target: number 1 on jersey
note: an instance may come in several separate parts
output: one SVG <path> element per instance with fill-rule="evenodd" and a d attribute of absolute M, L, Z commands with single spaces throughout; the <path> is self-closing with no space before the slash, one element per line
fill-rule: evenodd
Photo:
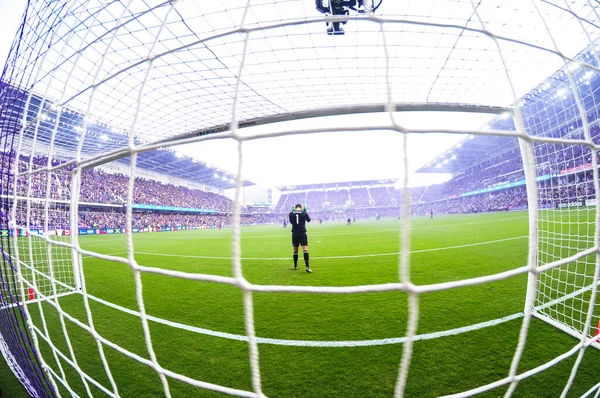
<path fill-rule="evenodd" d="M 300 215 L 296 214 L 296 223 L 299 224 L 299 216 Z"/>

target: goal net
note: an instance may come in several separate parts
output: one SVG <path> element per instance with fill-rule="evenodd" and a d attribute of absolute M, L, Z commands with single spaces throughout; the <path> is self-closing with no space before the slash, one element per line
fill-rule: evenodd
<path fill-rule="evenodd" d="M 503 351 L 506 367 L 441 394 L 471 395 L 491 390 L 511 396 L 523 381 L 546 373 L 562 382 L 557 393 L 599 396 L 600 380 L 589 375 L 580 380 L 581 365 L 597 347 L 600 220 L 597 212 L 600 78 L 599 14 L 591 1 L 380 1 L 351 2 L 339 9 L 325 1 L 274 0 L 219 1 L 70 1 L 30 0 L 0 79 L 0 352 L 31 396 L 127 396 L 133 379 L 141 389 L 149 379 L 160 387 L 136 393 L 182 395 L 210 391 L 249 397 L 276 395 L 281 385 L 271 383 L 278 360 L 274 350 L 293 347 L 286 355 L 301 360 L 322 348 L 401 347 L 383 360 L 390 373 L 385 390 L 364 391 L 364 395 L 418 395 L 427 387 L 411 387 L 428 363 L 418 355 L 418 342 L 444 339 L 515 321 Z M 351 211 L 351 216 L 398 218 L 399 252 L 368 254 L 382 265 L 395 263 L 394 279 L 340 286 L 260 279 L 247 263 L 283 259 L 242 256 L 242 225 L 282 222 L 293 203 L 315 203 L 324 218 Z M 382 131 L 399 135 L 400 190 L 387 185 L 285 192 L 269 212 L 262 208 L 246 214 L 243 203 L 245 149 L 254 144 L 281 137 Z M 502 209 L 527 211 L 527 245 L 520 263 L 505 269 L 441 280 L 423 278 L 419 254 L 435 249 L 412 247 L 414 215 L 434 214 L 467 213 Z M 312 295 L 327 302 L 342 296 L 358 302 L 367 294 L 389 294 L 398 299 L 395 335 L 381 336 L 359 331 L 352 338 L 337 340 L 334 331 L 298 340 L 273 338 L 254 322 L 264 317 L 254 304 L 287 295 L 298 301 Z M 463 167 L 465 178 L 434 187 L 411 189 L 410 136 L 433 133 L 468 135 L 455 149 L 482 140 L 481 169 Z M 518 312 L 481 320 L 469 317 L 439 331 L 419 326 L 432 310 L 428 297 L 509 280 L 521 281 Z M 150 253 L 152 246 L 139 240 L 140 233 L 161 231 L 160 241 L 177 240 L 180 235 L 161 232 L 224 228 L 231 233 L 231 246 L 225 254 Z M 567 349 L 527 369 L 522 365 L 537 317 L 570 336 Z M 487 122 L 475 129 L 407 126 L 403 114 L 410 111 L 424 114 L 443 111 L 486 115 Z M 220 170 L 174 150 L 184 145 L 224 140 L 235 142 L 234 170 Z M 198 306 L 232 299 L 244 303 L 236 313 L 222 306 L 205 325 L 192 319 Z M 443 168 L 457 158 L 450 153 L 429 166 Z M 238 374 L 219 367 L 245 362 Z M 510 141 L 501 151 L 485 139 Z M 334 365 L 322 359 L 324 367 L 351 365 L 345 359 Z M 515 244 L 520 236 L 493 240 Z M 327 380 L 318 378 L 316 389 L 326 389 Z M 238 345 L 215 352 L 224 342 Z M 480 245 L 467 242 L 442 249 Z M 200 371 L 185 362 L 205 364 Z M 245 354 L 233 355 L 242 343 Z M 182 292 L 205 299 L 190 300 Z M 149 255 L 161 258 L 149 265 Z M 263 354 L 276 364 L 267 366 Z"/>

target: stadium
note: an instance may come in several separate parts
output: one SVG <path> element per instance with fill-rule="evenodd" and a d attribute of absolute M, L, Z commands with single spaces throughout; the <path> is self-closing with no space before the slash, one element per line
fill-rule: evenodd
<path fill-rule="evenodd" d="M 0 252 L 0 387 L 5 397 L 435 397 L 439 396 L 600 397 L 600 259 L 598 151 L 600 147 L 600 17 L 597 5 L 589 0 L 420 1 L 364 0 L 83 1 L 28 0 L 0 79 Z M 294 238 L 300 227 L 307 227 L 307 243 Z"/>

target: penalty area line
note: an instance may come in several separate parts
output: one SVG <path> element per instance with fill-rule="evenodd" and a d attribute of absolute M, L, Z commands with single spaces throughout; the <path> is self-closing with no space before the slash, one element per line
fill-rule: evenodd
<path fill-rule="evenodd" d="M 512 221 L 518 219 L 528 219 L 528 216 L 520 216 L 516 217 L 508 217 L 503 219 L 495 220 L 478 221 L 449 224 L 415 227 L 410 228 L 411 231 L 415 231 L 446 228 L 446 229 L 468 225 L 491 224 L 496 224 L 501 222 Z M 288 235 L 275 235 L 251 234 L 242 229 L 242 239 L 288 238 Z M 173 239 L 182 240 L 186 239 L 193 240 L 200 239 L 196 236 L 158 236 L 158 234 L 164 234 L 164 232 L 157 232 L 150 235 L 146 234 L 145 238 L 168 239 Z M 346 235 L 365 235 L 372 232 L 360 231 L 352 232 L 338 232 L 334 233 L 335 236 Z M 401 227 L 395 228 L 378 229 L 376 233 L 400 233 Z M 203 236 L 201 240 L 216 239 L 231 239 L 231 234 L 223 236 Z M 313 237 L 317 237 L 330 236 L 331 234 L 325 233 L 321 233 L 317 228 L 316 232 L 309 234 Z M 215 229 L 210 229 L 206 230 L 192 230 L 176 231 L 180 232 L 218 231 Z M 280 224 L 264 224 L 259 226 L 277 226 Z M 121 235 L 101 235 L 105 237 L 123 236 Z M 336 225 L 340 226 L 344 223 L 339 223 Z M 334 226 L 331 223 L 326 226 Z M 284 230 L 289 233 L 287 228 Z"/>
<path fill-rule="evenodd" d="M 367 340 L 331 341 L 297 340 L 278 339 L 257 337 L 256 340 L 258 344 L 265 344 L 285 346 L 308 347 L 359 347 L 401 344 L 407 341 L 407 337 L 402 337 Z M 456 335 L 497 325 L 521 318 L 525 315 L 522 311 L 514 314 L 499 318 L 462 327 L 435 332 L 417 335 L 413 337 L 413 340 L 428 340 L 448 336 Z M 147 320 L 168 326 L 200 334 L 232 340 L 248 342 L 248 337 L 245 335 L 241 335 L 211 330 L 167 320 L 150 315 L 146 315 Z M 88 298 L 105 305 L 129 314 L 140 317 L 140 312 L 129 309 L 88 294 Z"/>
<path fill-rule="evenodd" d="M 514 237 L 480 242 L 466 244 L 427 249 L 421 249 L 409 251 L 411 254 L 429 252 L 458 249 L 462 248 L 478 246 L 528 238 L 528 236 L 518 236 Z M 166 257 L 193 258 L 202 259 L 207 259 L 230 260 L 233 258 L 229 256 L 215 256 L 193 255 L 158 253 L 136 251 L 135 255 L 144 255 Z M 376 257 L 395 256 L 402 254 L 402 252 L 391 252 L 389 253 L 378 253 L 357 255 L 335 256 L 320 256 L 314 257 L 320 259 L 337 259 L 360 258 Z M 289 257 L 241 257 L 241 260 L 253 260 L 276 261 L 289 260 Z"/>

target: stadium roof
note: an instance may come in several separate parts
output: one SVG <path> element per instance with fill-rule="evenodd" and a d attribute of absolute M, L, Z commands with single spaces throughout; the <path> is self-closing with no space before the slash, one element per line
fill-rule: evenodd
<path fill-rule="evenodd" d="M 362 181 L 340 182 L 331 183 L 313 184 L 308 184 L 292 186 L 288 186 L 278 187 L 280 191 L 305 190 L 333 189 L 340 188 L 349 188 L 363 186 L 388 185 L 396 183 L 397 179 L 381 179 L 379 180 L 366 180 Z"/>
<path fill-rule="evenodd" d="M 147 151 L 138 152 L 137 159 L 137 167 L 139 168 L 223 190 L 235 187 L 234 176 L 230 173 L 206 164 L 187 155 L 181 154 L 169 148 L 160 148 Z M 33 154 L 39 154 L 42 148 L 48 148 L 52 140 L 54 147 L 54 153 L 61 155 L 62 160 L 73 160 L 78 149 L 83 131 L 84 119 L 83 115 L 68 108 L 62 109 L 57 123 L 56 105 L 46 102 L 45 107 L 49 112 L 42 117 L 37 129 L 26 129 L 24 136 L 24 145 L 30 147 L 35 140 L 36 149 Z M 128 135 L 126 131 L 120 131 L 93 119 L 85 122 L 86 129 L 85 138 L 81 146 L 82 158 L 97 156 L 101 154 L 110 154 L 117 148 L 128 147 Z M 30 99 L 29 118 L 33 119 L 42 102 L 41 98 L 35 95 Z M 16 100 L 13 106 L 18 107 L 20 102 L 27 97 L 25 93 L 12 89 L 12 94 Z M 130 166 L 130 156 L 116 156 L 114 161 Z M 136 145 L 144 144 L 139 135 L 135 135 L 134 141 Z M 98 164 L 106 163 L 106 158 L 102 157 L 98 159 Z M 12 125 L 17 127 L 21 124 L 17 121 L 13 120 Z M 243 181 L 244 186 L 254 184 L 249 181 Z"/>
<path fill-rule="evenodd" d="M 502 137 L 498 136 L 484 135 L 477 136 L 469 135 L 462 141 L 436 157 L 424 166 L 417 170 L 417 173 L 450 173 L 455 174 L 509 151 L 518 147 L 518 142 L 516 138 Z"/>
<path fill-rule="evenodd" d="M 560 132 L 563 139 L 572 135 L 581 125 L 580 115 L 567 77 L 566 68 L 570 71 L 579 90 L 582 95 L 581 99 L 585 109 L 595 109 L 600 89 L 600 80 L 597 73 L 593 73 L 574 62 L 558 70 L 520 99 L 519 103 L 525 124 L 531 126 L 535 126 L 535 131 L 528 131 L 532 135 L 547 135 L 555 128 L 563 124 L 568 125 L 568 130 Z M 518 147 L 518 140 L 514 138 L 488 135 L 468 135 L 465 139 L 437 156 L 417 171 L 419 173 L 450 173 L 455 174 L 514 149 Z M 516 131 L 512 117 L 508 112 L 492 118 L 482 129 L 507 130 Z M 600 52 L 600 45 L 588 47 L 576 57 L 582 63 L 586 63 L 594 58 L 594 54 Z M 588 122 L 596 120 L 600 115 L 592 114 L 588 113 Z M 542 109 L 544 114 L 540 115 Z"/>
<path fill-rule="evenodd" d="M 123 2 L 109 2 L 101 8 L 67 7 L 58 16 L 67 35 L 56 35 L 51 47 L 40 42 L 22 50 L 21 57 L 31 56 L 40 62 L 26 64 L 22 72 L 38 77 L 30 89 L 44 98 L 117 130 L 134 129 L 137 138 L 148 143 L 182 137 L 229 124 L 235 112 L 235 120 L 248 121 L 298 113 L 386 104 L 462 104 L 466 109 L 480 106 L 507 107 L 514 101 L 513 88 L 518 98 L 530 92 L 541 79 L 550 74 L 588 45 L 599 36 L 600 29 L 592 24 L 581 25 L 581 21 L 596 19 L 594 7 L 586 1 L 571 2 L 568 11 L 550 1 L 538 2 L 507 0 L 500 2 L 438 1 L 434 7 L 427 1 L 384 1 L 374 20 L 362 15 L 350 15 L 344 36 L 326 36 L 324 18 L 310 1 L 267 1 L 216 0 L 202 3 L 194 1 L 163 2 L 152 7 L 143 2 L 132 4 L 128 10 Z M 506 71 L 511 77 L 511 85 L 506 79 Z M 108 149 L 102 143 L 97 151 Z"/>

